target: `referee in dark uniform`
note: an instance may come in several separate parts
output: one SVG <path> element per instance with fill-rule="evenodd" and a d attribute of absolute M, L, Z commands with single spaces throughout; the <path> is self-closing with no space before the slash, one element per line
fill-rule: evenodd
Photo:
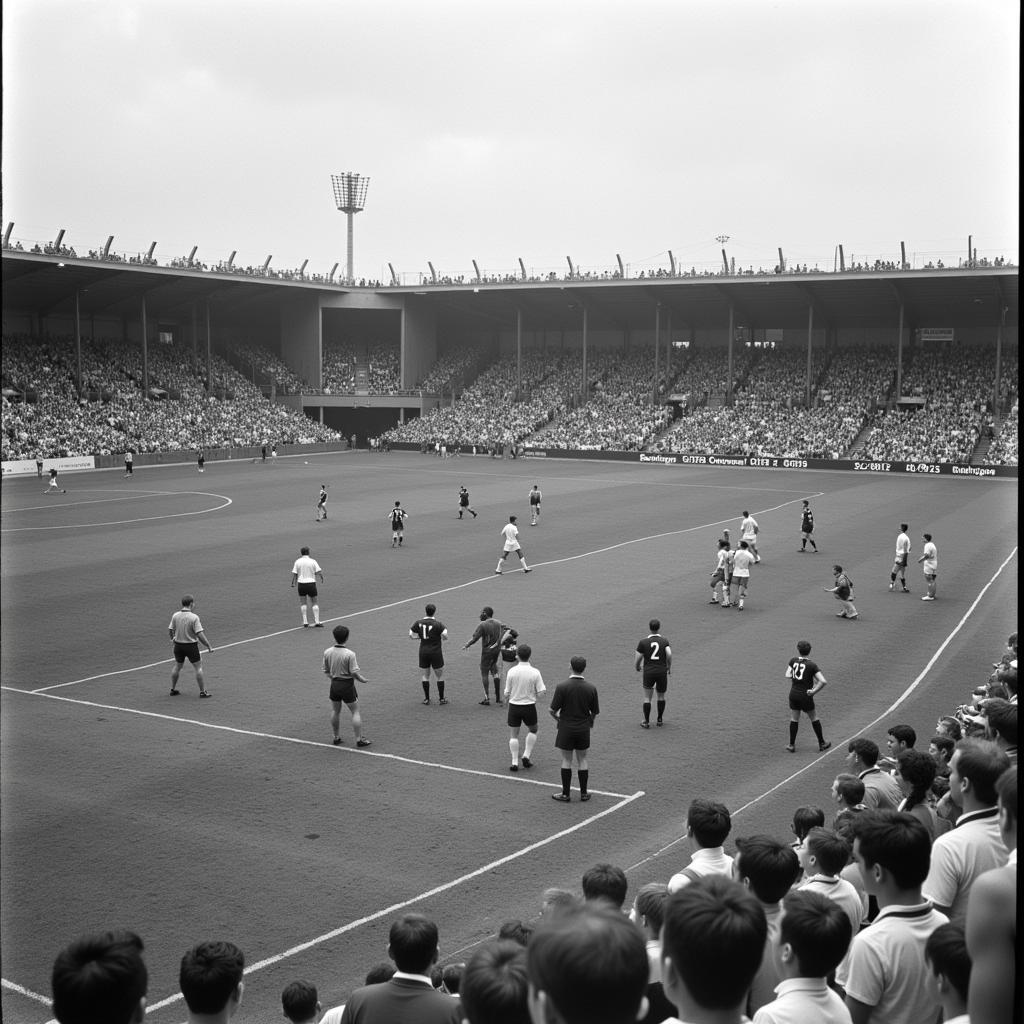
<path fill-rule="evenodd" d="M 556 746 L 562 754 L 561 777 L 562 791 L 551 796 L 557 801 L 567 803 L 571 801 L 570 793 L 573 756 L 575 751 L 581 802 L 589 801 L 588 783 L 589 779 L 588 758 L 591 731 L 599 709 L 598 690 L 582 676 L 587 664 L 585 657 L 573 656 L 570 660 L 571 674 L 568 680 L 557 685 L 548 711 L 557 722 Z"/>

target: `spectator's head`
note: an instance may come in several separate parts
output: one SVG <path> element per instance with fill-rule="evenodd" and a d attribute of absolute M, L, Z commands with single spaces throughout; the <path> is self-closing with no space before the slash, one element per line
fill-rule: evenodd
<path fill-rule="evenodd" d="M 660 620 L 656 618 L 652 618 L 649 622 L 649 627 L 652 633 L 655 633 L 659 631 L 661 626 Z"/>
<path fill-rule="evenodd" d="M 441 970 L 441 977 L 440 986 L 441 990 L 451 995 L 459 995 L 461 981 L 466 965 L 465 963 L 454 963 L 445 965 Z"/>
<path fill-rule="evenodd" d="M 91 1024 L 101 1021 L 105 1024 L 137 1024 L 145 1015 L 148 972 L 142 957 L 143 941 L 131 931 L 111 931 L 81 937 L 61 950 L 54 962 L 51 979 L 54 1017 L 62 1024 Z"/>
<path fill-rule="evenodd" d="M 829 877 L 836 877 L 849 862 L 851 850 L 849 843 L 834 831 L 819 826 L 810 830 L 797 853 L 802 868 L 808 876 L 819 874 Z"/>
<path fill-rule="evenodd" d="M 588 902 L 580 907 L 542 918 L 527 949 L 531 1017 L 536 1022 L 558 1022 L 562 1024 L 632 1024 L 645 1012 L 649 967 L 644 937 L 626 916 L 608 906 Z"/>
<path fill-rule="evenodd" d="M 936 734 L 946 736 L 957 743 L 962 737 L 962 730 L 960 724 L 956 718 L 952 716 L 944 716 L 939 718 L 936 724 Z"/>
<path fill-rule="evenodd" d="M 523 947 L 527 946 L 533 933 L 533 925 L 518 919 L 510 919 L 501 924 L 497 933 L 497 938 L 516 942 Z"/>
<path fill-rule="evenodd" d="M 867 892 L 876 896 L 882 893 L 918 891 L 928 874 L 930 863 L 931 841 L 928 831 L 921 822 L 910 814 L 900 812 L 872 810 L 858 815 L 855 820 L 853 854 Z"/>
<path fill-rule="evenodd" d="M 994 806 L 998 799 L 995 786 L 997 780 L 1010 764 L 1008 756 L 995 744 L 984 740 L 965 739 L 958 743 L 950 763 L 950 797 L 956 805 L 970 811 L 981 808 Z"/>
<path fill-rule="evenodd" d="M 405 914 L 392 923 L 389 934 L 388 952 L 400 972 L 416 974 L 427 974 L 438 957 L 438 930 L 436 924 L 424 915 L 416 914 Z"/>
<path fill-rule="evenodd" d="M 436 605 L 432 603 L 428 603 L 425 607 L 425 614 L 428 616 L 433 616 L 436 611 Z"/>
<path fill-rule="evenodd" d="M 658 938 L 663 923 L 664 911 L 664 904 L 668 897 L 669 893 L 668 887 L 664 883 L 652 882 L 641 887 L 636 896 L 629 917 L 651 938 Z"/>
<path fill-rule="evenodd" d="M 380 961 L 368 970 L 364 980 L 365 985 L 381 984 L 391 979 L 395 973 L 396 969 L 394 962 L 388 961 Z"/>
<path fill-rule="evenodd" d="M 603 862 L 591 867 L 584 872 L 581 883 L 583 896 L 585 901 L 602 900 L 620 909 L 624 903 L 628 887 L 628 883 L 624 870 L 614 865 Z"/>
<path fill-rule="evenodd" d="M 947 735 L 934 735 L 929 742 L 928 752 L 935 762 L 938 770 L 943 772 L 947 769 L 955 748 L 955 741 Z"/>
<path fill-rule="evenodd" d="M 1005 770 L 997 781 L 996 786 L 998 801 L 1000 828 L 1004 843 L 1008 849 L 1016 849 L 1017 823 L 1018 817 L 1017 772 L 1016 767 L 1012 766 Z"/>
<path fill-rule="evenodd" d="M 744 1005 L 749 989 L 762 961 L 767 934 L 767 922 L 761 903 L 742 885 L 721 875 L 698 879 L 671 895 L 665 904 L 662 934 L 662 976 L 665 995 L 677 1007 L 679 1019 L 693 1019 L 707 1010 L 737 1010 Z"/>
<path fill-rule="evenodd" d="M 350 633 L 349 627 L 339 624 L 334 627 L 332 631 L 336 644 L 341 645 L 346 643 Z"/>
<path fill-rule="evenodd" d="M 573 674 L 580 675 L 585 671 L 587 664 L 586 658 L 582 656 L 577 655 L 570 658 L 570 666 Z"/>
<path fill-rule="evenodd" d="M 825 826 L 825 814 L 821 808 L 810 806 L 800 806 L 793 813 L 792 832 L 802 842 L 810 829 L 817 826 Z"/>
<path fill-rule="evenodd" d="M 807 640 L 799 640 L 797 646 L 798 654 L 803 657 L 807 657 L 811 653 L 812 645 Z"/>
<path fill-rule="evenodd" d="M 790 846 L 766 835 L 736 838 L 737 855 L 734 869 L 736 878 L 750 889 L 761 902 L 767 904 L 777 904 L 796 881 L 800 874 L 800 865 L 796 851 Z"/>
<path fill-rule="evenodd" d="M 564 909 L 577 906 L 581 901 L 577 894 L 564 888 L 552 887 L 543 891 L 541 899 L 541 917 L 554 912 L 559 912 Z"/>
<path fill-rule="evenodd" d="M 937 772 L 935 760 L 927 754 L 913 749 L 906 749 L 898 754 L 895 776 L 907 801 L 907 809 L 925 802 Z"/>
<path fill-rule="evenodd" d="M 228 1016 L 234 1013 L 241 1001 L 244 988 L 243 975 L 245 963 L 243 952 L 230 941 L 206 941 L 195 946 L 182 957 L 179 975 L 179 985 L 190 1013 L 196 1015 L 217 1015 L 228 1011 Z"/>
<path fill-rule="evenodd" d="M 879 755 L 879 748 L 872 740 L 862 737 L 850 741 L 848 748 L 848 762 L 857 770 L 864 770 L 872 768 L 876 765 Z"/>
<path fill-rule="evenodd" d="M 687 815 L 687 830 L 701 848 L 714 848 L 722 846 L 731 829 L 731 818 L 728 810 L 723 804 L 700 798 L 691 801 Z"/>
<path fill-rule="evenodd" d="M 483 943 L 468 961 L 462 974 L 459 991 L 464 1017 L 468 1024 L 530 1024 L 528 1001 L 527 956 L 523 946 L 508 940 L 494 939 Z"/>
<path fill-rule="evenodd" d="M 519 661 L 524 662 L 528 662 L 532 654 L 532 649 L 530 645 L 524 643 L 518 645 L 516 651 Z"/>
<path fill-rule="evenodd" d="M 972 965 L 965 938 L 963 923 L 958 922 L 940 925 L 928 936 L 925 946 L 925 959 L 935 977 L 943 1004 L 947 1011 L 945 1019 L 950 1019 L 949 1008 L 951 1001 L 958 1011 L 965 1012 Z"/>
<path fill-rule="evenodd" d="M 739 547 L 744 550 L 748 550 L 749 548 L 748 542 L 741 539 Z"/>
<path fill-rule="evenodd" d="M 282 1007 L 285 1018 L 294 1024 L 315 1024 L 321 1007 L 316 986 L 306 980 L 297 980 L 288 984 L 281 993 Z"/>
<path fill-rule="evenodd" d="M 856 775 L 848 773 L 841 773 L 835 779 L 832 786 L 832 791 L 835 801 L 847 807 L 852 807 L 862 804 L 865 793 L 865 786 L 862 780 Z"/>
<path fill-rule="evenodd" d="M 1007 700 L 993 697 L 983 702 L 982 711 L 987 723 L 987 738 L 995 742 L 1003 748 L 1017 746 L 1018 741 L 1017 718 L 1017 706 L 1012 704 Z"/>
<path fill-rule="evenodd" d="M 895 759 L 901 751 L 913 748 L 916 742 L 916 732 L 910 725 L 895 725 L 887 730 L 887 740 L 888 756 Z"/>
<path fill-rule="evenodd" d="M 788 893 L 782 900 L 782 913 L 773 946 L 773 952 L 782 977 L 827 978 L 844 958 L 852 940 L 852 925 L 849 917 L 838 903 L 816 892 L 795 890 Z"/>

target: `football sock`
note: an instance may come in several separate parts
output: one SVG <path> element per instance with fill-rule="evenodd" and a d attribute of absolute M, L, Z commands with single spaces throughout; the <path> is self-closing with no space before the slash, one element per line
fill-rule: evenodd
<path fill-rule="evenodd" d="M 824 744 L 824 738 L 822 728 L 820 722 L 817 720 L 813 720 L 811 724 L 819 743 L 819 745 Z"/>
<path fill-rule="evenodd" d="M 795 740 L 797 736 L 799 725 L 799 723 L 791 721 L 789 725 L 789 735 L 790 741 L 789 745 L 791 746 L 795 745 Z"/>
<path fill-rule="evenodd" d="M 577 773 L 581 795 L 587 793 L 589 774 L 589 770 L 578 769 Z"/>
<path fill-rule="evenodd" d="M 320 615 L 319 608 L 318 604 L 314 604 L 312 608 L 314 620 L 315 623 L 319 623 L 320 619 Z"/>
<path fill-rule="evenodd" d="M 569 795 L 571 784 L 572 771 L 568 768 L 562 768 L 560 772 L 563 794 Z"/>
<path fill-rule="evenodd" d="M 891 582 L 895 582 L 897 578 L 897 574 L 895 572 L 891 573 Z"/>
<path fill-rule="evenodd" d="M 644 720 L 645 722 L 649 722 L 650 718 L 651 708 L 651 703 L 648 701 L 644 701 L 642 706 L 643 710 Z"/>
<path fill-rule="evenodd" d="M 518 739 L 513 737 L 509 739 L 509 747 L 513 764 L 518 764 L 520 744 Z"/>
<path fill-rule="evenodd" d="M 302 620 L 304 624 L 308 624 L 308 615 L 307 608 L 304 603 L 301 607 L 301 612 Z"/>
<path fill-rule="evenodd" d="M 430 694 L 429 689 L 429 680 L 422 680 L 421 683 L 423 690 L 425 698 L 429 698 Z"/>
<path fill-rule="evenodd" d="M 663 719 L 663 716 L 666 702 L 663 700 L 657 700 L 657 720 L 660 721 Z"/>
<path fill-rule="evenodd" d="M 445 683 L 443 679 L 437 679 L 437 686 L 439 699 L 444 699 L 445 689 Z M 427 689 L 427 696 L 429 696 L 429 684 L 425 684 L 425 688 Z"/>
<path fill-rule="evenodd" d="M 815 551 L 817 550 L 816 543 L 812 540 L 814 539 L 810 539 L 810 544 L 811 542 L 812 547 Z"/>
<path fill-rule="evenodd" d="M 537 740 L 537 733 L 528 733 L 525 741 L 524 750 L 524 754 L 527 758 L 532 757 L 532 753 Z"/>

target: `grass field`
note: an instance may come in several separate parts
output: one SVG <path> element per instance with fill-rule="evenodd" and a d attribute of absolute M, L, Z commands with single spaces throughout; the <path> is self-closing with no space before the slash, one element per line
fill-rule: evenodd
<path fill-rule="evenodd" d="M 385 952 L 388 924 L 406 906 L 439 922 L 444 960 L 464 957 L 507 918 L 533 918 L 546 885 L 576 887 L 587 866 L 604 859 L 628 868 L 631 887 L 667 877 L 686 863 L 685 811 L 694 796 L 719 798 L 734 811 L 733 836 L 767 831 L 784 838 L 795 806 L 826 803 L 849 738 L 864 733 L 884 746 L 886 725 L 906 720 L 926 742 L 936 717 L 965 700 L 1017 623 L 1017 481 L 565 462 L 521 462 L 353 453 L 268 463 L 214 463 L 200 476 L 193 465 L 66 476 L 66 495 L 45 495 L 37 478 L 3 481 L 2 858 L 0 862 L 4 1021 L 37 1024 L 48 1020 L 49 971 L 59 946 L 82 931 L 117 926 L 133 927 L 146 940 L 152 1020 L 184 1021 L 176 980 L 180 956 L 195 940 L 229 937 L 247 956 L 246 1020 L 280 1020 L 279 990 L 297 976 L 316 983 L 325 1007 L 341 1002 Z M 511 776 L 503 708 L 479 706 L 478 648 L 462 651 L 486 603 L 529 642 L 549 688 L 567 676 L 570 655 L 585 654 L 602 703 L 591 750 L 591 803 L 550 801 L 560 782 L 553 724 L 543 710 L 534 770 Z M 369 750 L 354 750 L 347 712 L 342 713 L 343 747 L 332 747 L 321 655 L 330 630 L 302 630 L 289 570 L 304 543 L 325 569 L 320 605 L 327 625 L 345 621 L 369 684 L 359 688 Z M 721 528 L 737 529 L 744 508 L 760 520 L 762 554 L 743 613 L 708 606 L 708 577 Z M 659 616 L 676 656 L 664 729 L 642 730 L 633 651 L 651 616 Z M 804 637 L 830 683 L 817 703 L 832 750 L 821 756 L 805 720 L 793 755 L 787 753 L 786 663 Z M 190 591 L 215 651 L 203 659 L 213 700 L 200 701 L 188 666 L 177 699 L 170 698 L 167 621 Z M 424 707 L 410 625 L 431 599 L 447 627 L 448 707 Z M 940 556 L 939 601 L 923 604 L 920 567 L 911 566 L 911 596 L 887 591 L 893 546 L 900 521 L 909 521 L 917 557 L 923 529 L 933 533 Z M 503 525 L 516 512 L 532 574 L 492 575 Z M 836 560 L 854 577 L 860 621 L 839 620 L 828 587 Z M 800 499 L 813 499 L 820 554 L 798 554 Z M 397 497 L 410 512 L 404 549 L 391 550 L 387 513 Z M 542 525 L 530 529 L 526 496 L 534 481 L 544 490 Z M 330 485 L 330 519 L 316 525 L 313 507 L 320 481 Z M 467 485 L 480 518 L 457 521 L 458 485 Z"/>

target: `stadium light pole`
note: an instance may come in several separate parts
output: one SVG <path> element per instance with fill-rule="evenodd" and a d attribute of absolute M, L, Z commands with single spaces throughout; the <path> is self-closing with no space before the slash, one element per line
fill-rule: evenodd
<path fill-rule="evenodd" d="M 347 272 L 346 283 L 350 285 L 354 284 L 353 253 L 353 227 L 354 215 L 364 208 L 369 181 L 368 177 L 351 172 L 331 175 L 333 192 L 337 209 L 347 215 Z"/>

